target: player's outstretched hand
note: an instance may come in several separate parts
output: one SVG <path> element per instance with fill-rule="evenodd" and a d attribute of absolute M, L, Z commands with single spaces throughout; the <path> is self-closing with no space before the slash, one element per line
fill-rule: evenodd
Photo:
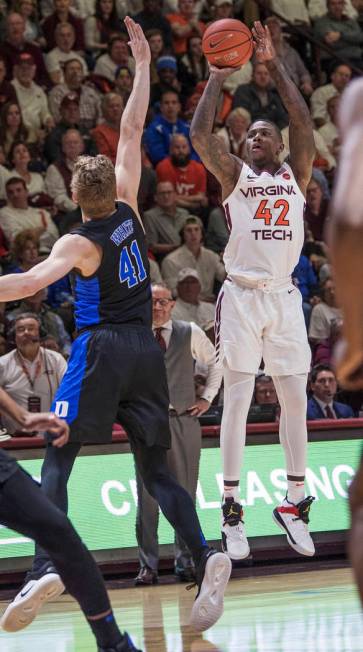
<path fill-rule="evenodd" d="M 69 436 L 69 428 L 66 422 L 52 413 L 29 413 L 25 418 L 23 429 L 27 431 L 42 430 L 46 430 L 54 435 L 54 439 L 52 439 L 52 445 L 56 447 L 62 447 L 68 442 Z"/>
<path fill-rule="evenodd" d="M 254 45 L 255 53 L 257 61 L 261 63 L 273 60 L 276 56 L 276 52 L 272 42 L 271 35 L 268 26 L 263 27 L 260 21 L 255 21 L 252 29 L 252 33 L 254 38 Z"/>
<path fill-rule="evenodd" d="M 238 69 L 238 68 L 229 67 L 219 68 L 209 63 L 210 76 L 213 76 L 223 81 Z"/>
<path fill-rule="evenodd" d="M 125 25 L 127 29 L 128 33 L 130 39 L 129 44 L 131 48 L 132 54 L 135 60 L 136 64 L 145 63 L 150 64 L 151 58 L 150 48 L 147 40 L 140 25 L 136 23 L 133 19 L 128 16 L 126 16 L 124 20 Z"/>

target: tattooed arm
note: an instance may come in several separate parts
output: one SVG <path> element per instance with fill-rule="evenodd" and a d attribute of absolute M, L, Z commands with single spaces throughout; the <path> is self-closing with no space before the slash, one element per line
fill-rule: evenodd
<path fill-rule="evenodd" d="M 294 83 L 290 78 L 276 55 L 268 27 L 263 27 L 260 22 L 255 22 L 252 30 L 255 41 L 255 49 L 256 59 L 266 65 L 275 84 L 280 97 L 289 115 L 289 139 L 291 167 L 301 190 L 305 195 L 307 185 L 310 181 L 315 151 L 312 122 L 309 110 L 303 97 Z"/>
<path fill-rule="evenodd" d="M 194 114 L 190 129 L 190 136 L 194 148 L 198 153 L 202 161 L 206 167 L 218 180 L 222 186 L 222 192 L 223 198 L 227 197 L 232 191 L 235 186 L 239 176 L 242 162 L 229 152 L 224 143 L 217 135 L 213 134 L 213 126 L 218 98 L 225 78 L 236 70 L 229 68 L 219 69 L 210 65 L 210 77 Z"/>

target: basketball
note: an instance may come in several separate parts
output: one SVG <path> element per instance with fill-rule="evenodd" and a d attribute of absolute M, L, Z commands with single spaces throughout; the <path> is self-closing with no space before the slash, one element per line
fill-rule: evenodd
<path fill-rule="evenodd" d="M 211 24 L 206 30 L 203 36 L 202 45 L 203 52 L 209 63 L 219 68 L 230 67 L 239 68 L 251 58 L 253 51 L 253 41 L 251 32 L 247 26 L 239 20 L 233 19 L 222 19 Z"/>

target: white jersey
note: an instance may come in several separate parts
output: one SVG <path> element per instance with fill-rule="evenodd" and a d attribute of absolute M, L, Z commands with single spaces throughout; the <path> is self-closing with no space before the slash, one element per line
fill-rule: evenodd
<path fill-rule="evenodd" d="M 303 219 L 305 199 L 288 164 L 284 163 L 275 175 L 263 171 L 259 176 L 244 162 L 236 187 L 223 203 L 228 228 L 230 232 L 230 237 L 224 253 L 225 268 L 229 277 L 247 281 L 263 279 L 284 279 L 290 276 L 298 262 L 304 242 L 304 226 Z"/>

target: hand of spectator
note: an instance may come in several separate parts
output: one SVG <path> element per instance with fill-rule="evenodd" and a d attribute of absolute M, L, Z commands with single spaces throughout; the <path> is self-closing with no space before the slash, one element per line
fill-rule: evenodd
<path fill-rule="evenodd" d="M 196 416 L 196 417 L 200 416 L 206 412 L 209 408 L 210 404 L 206 399 L 200 398 L 189 408 L 188 407 L 187 411 L 190 415 L 191 416 Z"/>
<path fill-rule="evenodd" d="M 136 23 L 127 15 L 124 20 L 130 39 L 129 44 L 131 48 L 132 54 L 134 58 L 137 65 L 143 63 L 150 64 L 151 58 L 151 54 L 149 44 L 143 32 L 141 27 Z"/>
<path fill-rule="evenodd" d="M 325 36 L 324 39 L 327 44 L 332 44 L 337 41 L 341 38 L 341 36 L 340 32 L 330 31 L 332 32 L 328 32 Z"/>
<path fill-rule="evenodd" d="M 260 21 L 255 21 L 252 29 L 252 33 L 254 38 L 254 45 L 255 53 L 257 61 L 261 63 L 266 62 L 273 60 L 276 56 L 276 52 L 272 42 L 271 35 L 268 26 L 263 27 Z"/>
<path fill-rule="evenodd" d="M 45 430 L 56 436 L 52 441 L 52 445 L 56 447 L 62 447 L 68 442 L 69 436 L 69 428 L 66 422 L 60 419 L 52 413 L 28 413 L 25 418 L 23 429 L 30 432 L 37 430 Z"/>
<path fill-rule="evenodd" d="M 313 88 L 310 82 L 307 81 L 302 83 L 300 89 L 302 93 L 306 96 L 310 96 L 312 94 L 313 90 Z"/>

